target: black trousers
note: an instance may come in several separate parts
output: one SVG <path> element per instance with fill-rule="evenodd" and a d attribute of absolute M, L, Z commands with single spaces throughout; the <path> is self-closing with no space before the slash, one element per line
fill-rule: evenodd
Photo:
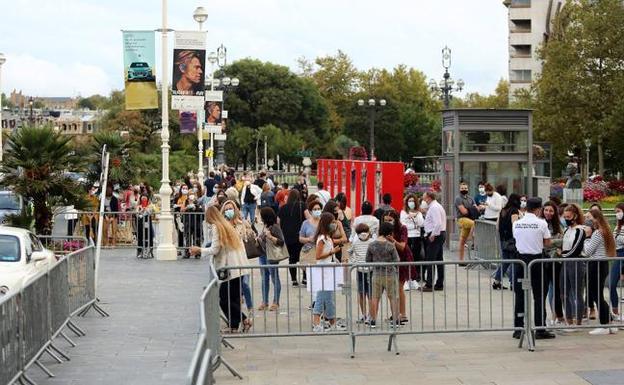
<path fill-rule="evenodd" d="M 433 241 L 429 241 L 429 237 L 426 237 L 425 246 L 425 261 L 443 261 L 443 248 L 446 236 L 446 232 L 441 232 L 440 235 L 436 236 Z M 444 284 L 445 265 L 436 265 L 437 275 L 435 286 L 442 287 Z M 426 265 L 424 270 L 426 286 L 431 287 L 433 282 L 434 275 L 433 274 L 433 265 Z"/>
<path fill-rule="evenodd" d="M 289 244 L 287 242 L 286 246 L 289 254 L 289 264 L 297 264 L 300 259 L 300 253 L 303 245 L 299 242 L 295 242 L 297 243 Z M 297 268 L 289 268 L 292 283 L 297 281 Z M 303 279 L 306 278 L 304 270 L 303 275 Z"/>
<path fill-rule="evenodd" d="M 531 282 L 534 304 L 533 314 L 535 326 L 545 326 L 547 313 L 546 315 L 545 307 L 548 284 L 547 263 L 543 265 L 539 264 L 534 265 L 529 274 Z M 515 279 L 514 284 L 515 303 L 514 314 L 514 327 L 524 327 L 524 308 L 525 304 L 524 291 L 520 280 L 525 277 L 524 266 L 512 263 L 511 265 Z M 525 262 L 527 266 L 535 259 L 543 258 L 543 254 L 520 254 L 516 257 Z"/>
<path fill-rule="evenodd" d="M 79 219 L 68 219 L 67 222 L 67 235 L 69 236 L 73 236 L 76 224 L 77 224 L 78 220 Z"/>
<path fill-rule="evenodd" d="M 587 283 L 588 295 L 587 302 L 589 307 L 597 306 L 598 308 L 600 323 L 602 325 L 608 324 L 610 320 L 610 315 L 609 306 L 604 297 L 604 287 L 606 278 L 609 272 L 609 266 L 607 261 L 592 261 L 590 258 L 587 263 L 588 271 L 588 285 Z"/>
<path fill-rule="evenodd" d="M 545 268 L 547 276 L 547 287 L 550 287 L 552 284 L 552 295 L 551 306 L 554 305 L 554 311 L 557 318 L 564 318 L 563 310 L 562 297 L 562 293 L 561 286 L 562 288 L 561 272 L 563 267 L 563 263 L 557 262 L 546 264 Z"/>
<path fill-rule="evenodd" d="M 241 276 L 227 281 L 222 281 L 219 289 L 220 301 L 220 307 L 229 323 L 229 327 L 233 329 L 238 329 L 241 322 L 247 318 L 241 309 Z"/>
<path fill-rule="evenodd" d="M 408 246 L 412 253 L 414 262 L 418 262 L 423 261 L 422 244 L 422 239 L 424 238 L 418 237 L 412 237 L 408 239 Z M 417 266 L 413 275 L 415 280 L 420 281 L 423 276 L 423 270 L 422 266 Z"/>

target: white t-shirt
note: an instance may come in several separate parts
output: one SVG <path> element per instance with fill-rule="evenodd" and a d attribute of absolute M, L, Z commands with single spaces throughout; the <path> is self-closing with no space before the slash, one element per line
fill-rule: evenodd
<path fill-rule="evenodd" d="M 355 229 L 360 223 L 364 223 L 369 227 L 369 231 L 373 240 L 377 238 L 379 226 L 380 226 L 379 219 L 372 215 L 361 215 L 354 218 L 353 224 L 352 226 L 351 237 L 350 241 L 353 242 L 357 236 Z"/>
<path fill-rule="evenodd" d="M 487 205 L 484 212 L 483 217 L 487 219 L 498 219 L 500 212 L 504 206 L 502 197 L 498 192 L 494 192 L 492 196 L 488 196 L 486 200 Z"/>
<path fill-rule="evenodd" d="M 513 236 L 516 241 L 516 248 L 520 254 L 527 254 L 534 255 L 542 253 L 543 249 L 544 240 L 552 238 L 546 221 L 542 218 L 538 218 L 535 214 L 527 212 L 524 216 L 513 224 Z"/>
<path fill-rule="evenodd" d="M 327 254 L 331 252 L 334 248 L 333 241 L 330 237 L 328 237 L 321 235 L 317 238 L 316 245 L 317 249 L 322 246 L 322 254 Z M 333 255 L 329 255 L 328 257 L 321 259 L 317 259 L 317 264 L 331 263 L 333 259 Z"/>
<path fill-rule="evenodd" d="M 327 202 L 331 199 L 330 193 L 328 191 L 324 190 L 318 190 L 315 195 L 317 196 L 319 201 L 322 206 L 323 208 Z"/>

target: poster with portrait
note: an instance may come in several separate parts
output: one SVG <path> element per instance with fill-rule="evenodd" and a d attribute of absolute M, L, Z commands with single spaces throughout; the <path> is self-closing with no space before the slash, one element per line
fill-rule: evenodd
<path fill-rule="evenodd" d="M 197 124 L 197 112 L 193 111 L 179 111 L 180 131 L 181 134 L 193 134 L 196 132 Z"/>
<path fill-rule="evenodd" d="M 172 88 L 172 109 L 183 110 L 196 110 L 201 109 L 204 103 L 204 93 L 205 63 L 206 53 L 205 48 L 206 36 L 205 32 L 176 31 L 173 54 Z"/>
<path fill-rule="evenodd" d="M 125 95 L 126 110 L 154 109 L 158 109 L 158 95 L 156 86 L 155 67 L 155 37 L 153 31 L 123 31 L 124 67 Z"/>

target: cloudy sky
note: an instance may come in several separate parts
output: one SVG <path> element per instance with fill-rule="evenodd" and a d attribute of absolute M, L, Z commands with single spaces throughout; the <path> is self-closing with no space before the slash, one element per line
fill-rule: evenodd
<path fill-rule="evenodd" d="M 391 68 L 401 63 L 414 67 L 437 79 L 442 75 L 440 50 L 446 45 L 453 49 L 452 76 L 465 79 L 467 92 L 491 93 L 501 77 L 507 78 L 507 32 L 506 9 L 500 0 L 312 0 L 169 0 L 169 29 L 190 30 L 199 28 L 192 18 L 193 9 L 201 4 L 209 10 L 209 20 L 204 24 L 208 32 L 208 49 L 213 50 L 222 43 L 228 48 L 228 61 L 249 57 L 274 62 L 296 69 L 296 58 L 303 56 L 312 59 L 320 55 L 334 54 L 339 48 L 347 53 L 358 68 Z M 0 0 L 0 52 L 5 54 L 7 61 L 2 70 L 2 91 L 7 93 L 15 88 L 36 96 L 88 96 L 95 93 L 105 94 L 123 87 L 123 66 L 121 29 L 156 29 L 162 25 L 161 0 L 124 1 L 118 0 Z M 160 68 L 160 37 L 157 37 L 157 67 Z"/>

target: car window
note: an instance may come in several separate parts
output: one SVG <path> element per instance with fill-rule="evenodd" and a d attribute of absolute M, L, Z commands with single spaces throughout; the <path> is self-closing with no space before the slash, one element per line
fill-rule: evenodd
<path fill-rule="evenodd" d="M 16 262 L 20 261 L 20 249 L 19 240 L 17 237 L 8 235 L 0 235 L 0 262 Z"/>
<path fill-rule="evenodd" d="M 30 233 L 29 232 L 29 236 L 32 243 L 32 247 L 33 251 L 43 251 L 43 246 L 40 241 L 34 234 Z"/>
<path fill-rule="evenodd" d="M 27 262 L 30 262 L 30 258 L 32 254 L 33 250 L 32 249 L 32 243 L 29 237 L 26 237 L 24 241 L 25 254 L 27 259 Z"/>
<path fill-rule="evenodd" d="M 12 194 L 0 194 L 0 210 L 20 210 L 20 204 L 19 199 L 16 195 Z"/>

